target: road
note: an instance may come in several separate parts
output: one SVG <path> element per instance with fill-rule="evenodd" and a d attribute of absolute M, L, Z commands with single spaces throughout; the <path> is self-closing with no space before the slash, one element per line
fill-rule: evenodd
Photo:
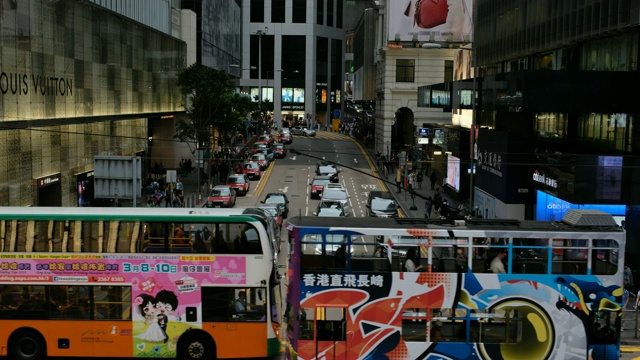
<path fill-rule="evenodd" d="M 365 205 L 368 192 L 375 190 L 385 190 L 386 186 L 382 181 L 362 173 L 373 174 L 373 165 L 363 149 L 348 137 L 335 133 L 319 132 L 318 136 L 313 138 L 295 137 L 292 144 L 287 148 L 294 148 L 301 153 L 307 154 L 340 164 L 340 181 L 347 189 L 350 195 L 349 199 L 352 211 L 351 216 L 366 216 L 366 209 Z M 304 215 L 312 215 L 320 200 L 309 199 L 309 185 L 314 176 L 317 159 L 290 153 L 285 158 L 276 160 L 265 172 L 260 181 L 252 181 L 250 192 L 245 196 L 237 197 L 236 207 L 251 207 L 258 206 L 268 192 L 285 192 L 290 200 L 289 216 Z M 636 359 L 640 360 L 640 348 L 627 347 L 620 358 L 626 360 Z M 282 235 L 283 243 L 279 258 L 279 264 L 283 267 L 286 263 L 287 250 L 286 245 L 287 234 L 283 231 Z M 280 273 L 285 276 L 285 271 L 281 268 Z"/>

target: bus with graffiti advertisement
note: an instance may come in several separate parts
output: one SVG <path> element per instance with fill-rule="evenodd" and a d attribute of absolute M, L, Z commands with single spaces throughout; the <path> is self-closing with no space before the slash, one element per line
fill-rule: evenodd
<path fill-rule="evenodd" d="M 285 225 L 291 243 L 287 302 L 284 317 L 287 341 L 285 353 L 288 359 L 310 360 L 315 359 L 490 359 L 513 360 L 525 358 L 536 359 L 617 359 L 620 354 L 620 323 L 622 306 L 625 233 L 610 215 L 593 210 L 571 210 L 561 221 L 549 222 L 506 220 L 436 220 L 401 218 L 342 218 L 290 217 Z"/>
<path fill-rule="evenodd" d="M 125 208 L 13 208 L 0 208 L 0 354 L 14 360 L 39 360 L 51 356 L 75 357 L 212 359 L 268 357 L 280 353 L 278 310 L 280 305 L 273 246 L 263 222 L 257 216 L 242 214 L 243 209 Z M 239 336 L 244 344 L 238 347 Z"/>

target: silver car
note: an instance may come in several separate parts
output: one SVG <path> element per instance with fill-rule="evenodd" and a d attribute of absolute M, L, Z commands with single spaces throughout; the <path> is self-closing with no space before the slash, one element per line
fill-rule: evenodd
<path fill-rule="evenodd" d="M 351 210 L 349 202 L 349 196 L 345 188 L 338 184 L 330 184 L 325 185 L 323 189 L 322 195 L 321 202 L 338 202 L 342 203 L 345 216 L 350 216 Z"/>
<path fill-rule="evenodd" d="M 291 127 L 291 131 L 294 135 L 311 136 L 315 136 L 317 131 L 300 126 L 296 126 L 292 128 Z"/>

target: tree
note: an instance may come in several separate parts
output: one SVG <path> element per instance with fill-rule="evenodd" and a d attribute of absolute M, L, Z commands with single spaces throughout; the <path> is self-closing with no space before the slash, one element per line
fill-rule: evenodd
<path fill-rule="evenodd" d="M 243 126 L 242 122 L 246 115 L 254 110 L 255 106 L 251 103 L 250 98 L 236 92 L 236 85 L 232 77 L 228 73 L 196 63 L 183 70 L 178 74 L 177 84 L 186 99 L 186 104 L 183 105 L 189 117 L 185 120 L 179 119 L 176 124 L 176 133 L 174 138 L 187 143 L 193 153 L 198 148 L 208 145 L 212 130 L 217 130 L 219 137 L 218 144 L 222 146 L 230 146 L 231 140 Z"/>

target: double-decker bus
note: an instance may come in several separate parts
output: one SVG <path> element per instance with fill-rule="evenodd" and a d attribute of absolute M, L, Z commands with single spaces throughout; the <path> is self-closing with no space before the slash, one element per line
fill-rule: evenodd
<path fill-rule="evenodd" d="M 0 208 L 0 353 L 12 360 L 39 360 L 47 356 L 116 358 L 121 357 L 198 359 L 268 357 L 280 352 L 277 296 L 279 292 L 275 274 L 273 244 L 261 219 L 255 215 L 242 214 L 243 209 L 107 208 L 11 208 Z"/>
<path fill-rule="evenodd" d="M 286 314 L 287 354 L 288 359 L 503 359 L 618 359 L 620 352 L 620 329 L 625 233 L 609 215 L 596 211 L 570 211 L 561 222 L 548 222 L 504 220 L 431 221 L 424 219 L 291 217 L 285 224 L 291 244 Z"/>

